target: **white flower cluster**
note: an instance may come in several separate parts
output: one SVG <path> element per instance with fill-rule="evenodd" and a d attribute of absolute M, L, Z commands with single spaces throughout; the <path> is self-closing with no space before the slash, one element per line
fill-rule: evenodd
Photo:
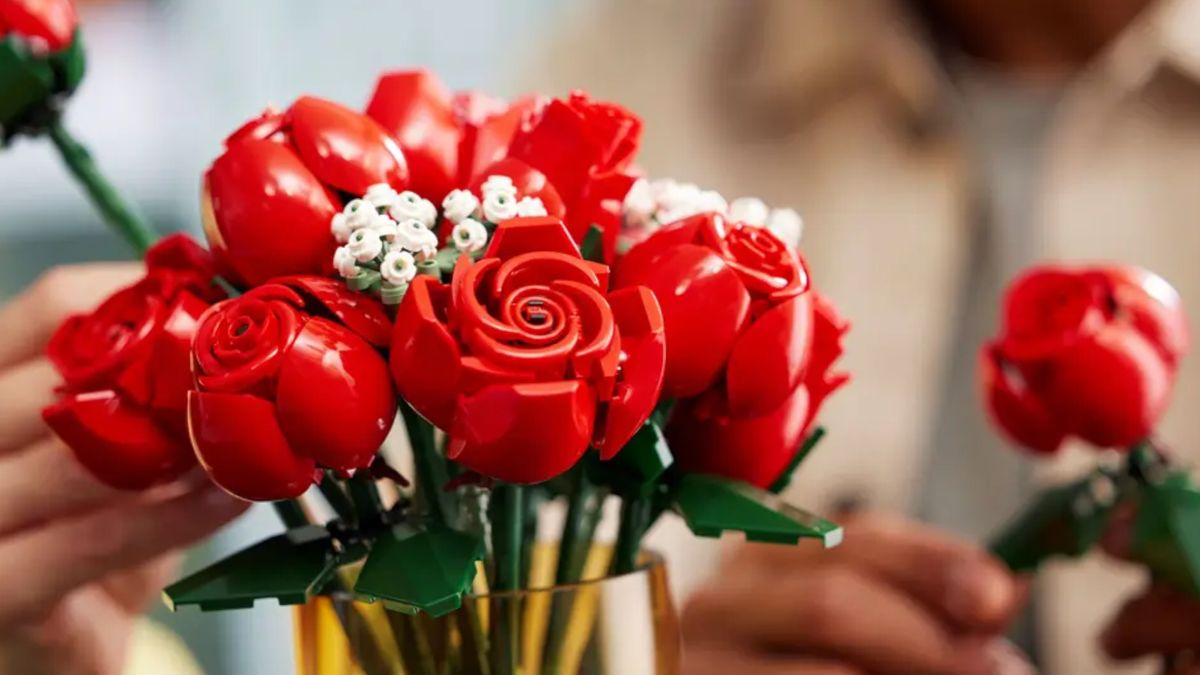
<path fill-rule="evenodd" d="M 639 179 L 624 199 L 622 231 L 618 238 L 618 248 L 625 249 L 648 237 L 665 224 L 705 212 L 718 212 L 731 220 L 766 228 L 790 246 L 798 249 L 803 229 L 802 219 L 796 211 L 787 208 L 771 209 L 761 200 L 753 197 L 744 197 L 728 202 L 716 191 L 704 190 L 692 183 L 680 183 L 670 179 L 651 181 Z"/>
<path fill-rule="evenodd" d="M 482 200 L 469 190 L 457 189 L 450 192 L 442 202 L 443 216 L 454 225 L 451 234 L 451 242 L 460 253 L 467 254 L 476 253 L 487 246 L 489 235 L 488 224 L 495 225 L 514 217 L 541 216 L 548 214 L 540 198 L 532 197 L 517 198 L 517 190 L 510 177 L 502 175 L 490 175 L 481 186 Z"/>
<path fill-rule="evenodd" d="M 331 221 L 331 232 L 340 246 L 335 251 L 333 263 L 337 273 L 348 280 L 361 279 L 378 280 L 385 299 L 399 297 L 418 272 L 418 263 L 433 260 L 437 253 L 439 242 L 433 230 L 438 214 L 433 203 L 410 191 L 398 192 L 386 184 L 371 185 L 364 195 L 347 203 L 342 213 L 336 214 Z"/>

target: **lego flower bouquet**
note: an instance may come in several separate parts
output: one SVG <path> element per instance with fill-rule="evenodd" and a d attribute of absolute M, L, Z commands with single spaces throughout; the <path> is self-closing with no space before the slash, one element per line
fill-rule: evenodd
<path fill-rule="evenodd" d="M 824 399 L 848 379 L 834 369 L 847 325 L 815 287 L 798 246 L 802 222 L 794 212 L 669 181 L 647 182 L 634 164 L 643 126 L 630 110 L 575 92 L 564 98 L 530 96 L 511 103 L 473 92 L 451 93 L 429 73 L 408 70 L 382 76 L 364 113 L 309 95 L 282 110 L 268 109 L 233 132 L 203 177 L 200 203 L 207 248 L 180 234 L 158 240 L 140 220 L 119 209 L 110 220 L 146 258 L 143 278 L 58 328 L 48 352 L 64 383 L 43 417 L 91 473 L 120 490 L 147 490 L 199 471 L 237 498 L 274 503 L 285 531 L 171 585 L 163 592 L 171 607 L 244 608 L 266 598 L 300 606 L 298 636 L 333 630 L 351 668 L 375 672 L 625 672 L 621 668 L 674 672 L 678 641 L 660 559 L 642 550 L 642 538 L 661 515 L 677 513 L 699 537 L 742 531 L 748 539 L 788 544 L 810 537 L 832 546 L 841 539 L 838 525 L 790 506 L 776 496 L 821 434 L 814 421 Z M 605 625 L 641 616 L 654 627 L 649 666 L 618 665 Z M 44 96 L 21 113 L 18 131 L 38 134 L 57 125 L 57 108 Z M 642 607 L 612 604 L 604 588 L 633 583 L 651 589 Z M 615 543 L 597 537 L 603 503 L 610 498 L 622 504 Z M 22 58 L 48 58 L 73 43 L 21 38 Z M 301 649 L 303 672 L 336 672 L 330 657 Z M 21 25 L 0 1 L 0 30 L 17 30 Z M 558 509 L 562 525 L 546 538 L 545 515 Z"/>

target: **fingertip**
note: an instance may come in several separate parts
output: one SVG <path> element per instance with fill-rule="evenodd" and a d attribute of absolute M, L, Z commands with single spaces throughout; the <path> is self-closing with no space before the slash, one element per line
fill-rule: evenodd
<path fill-rule="evenodd" d="M 968 626 L 991 626 L 1004 622 L 1020 603 L 1022 583 L 997 561 L 982 555 L 973 555 L 961 559 L 950 566 L 947 577 L 945 601 L 946 610 L 953 618 Z"/>

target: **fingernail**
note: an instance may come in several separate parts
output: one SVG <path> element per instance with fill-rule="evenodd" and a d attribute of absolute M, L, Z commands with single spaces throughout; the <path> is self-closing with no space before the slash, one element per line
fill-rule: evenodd
<path fill-rule="evenodd" d="M 955 563 L 950 569 L 946 579 L 944 605 L 951 616 L 961 621 L 968 622 L 985 621 L 1000 613 L 1010 598 L 1011 586 L 985 558 L 967 558 Z"/>

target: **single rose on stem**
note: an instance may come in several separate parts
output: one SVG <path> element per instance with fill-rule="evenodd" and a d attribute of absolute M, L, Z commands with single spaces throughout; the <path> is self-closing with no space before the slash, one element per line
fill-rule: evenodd
<path fill-rule="evenodd" d="M 1128 449 L 1149 437 L 1169 403 L 1179 360 L 1188 347 L 1186 322 L 1178 294 L 1163 278 L 1141 269 L 1117 266 L 1081 268 L 1035 267 L 1013 283 L 1005 297 L 1000 335 L 983 347 L 980 356 L 980 377 L 986 406 L 996 424 L 1015 442 L 1036 453 L 1055 453 L 1068 437 L 1077 437 L 1100 448 Z"/>
<path fill-rule="evenodd" d="M 653 411 L 661 389 L 665 355 L 664 326 L 658 303 L 648 289 L 636 286 L 609 293 L 609 268 L 583 259 L 563 224 L 553 217 L 516 218 L 501 224 L 481 260 L 459 257 L 449 285 L 427 276 L 415 279 L 399 308 L 391 348 L 391 368 L 401 395 L 424 417 L 450 435 L 449 457 L 469 469 L 496 479 L 516 483 L 537 483 L 559 475 L 577 462 L 590 445 L 606 459 L 617 453 Z"/>
<path fill-rule="evenodd" d="M 225 276 L 238 285 L 255 286 L 277 276 L 301 274 L 317 275 L 330 274 L 336 242 L 329 224 L 344 207 L 341 194 L 361 195 L 377 184 L 392 190 L 375 191 L 387 199 L 407 186 L 410 173 L 397 141 L 371 118 L 332 102 L 314 97 L 302 97 L 284 112 L 268 110 L 233 133 L 225 142 L 225 150 L 205 174 L 202 199 L 205 234 Z"/>
<path fill-rule="evenodd" d="M 780 405 L 765 414 L 737 417 L 722 413 L 719 395 L 715 392 L 680 401 L 672 412 L 666 434 L 680 467 L 687 472 L 712 474 L 740 480 L 762 488 L 771 486 L 788 467 L 804 440 L 814 430 L 816 418 L 826 398 L 849 381 L 850 375 L 834 368 L 843 351 L 842 340 L 850 327 L 826 297 L 813 292 L 813 309 L 812 350 L 802 381 Z"/>
<path fill-rule="evenodd" d="M 186 429 L 186 394 L 191 387 L 190 344 L 199 317 L 222 293 L 212 283 L 213 265 L 206 252 L 183 235 L 174 235 L 161 241 L 146 254 L 147 273 L 140 281 L 115 293 L 89 314 L 70 317 L 57 329 L 48 346 L 48 357 L 64 379 L 59 401 L 42 411 L 46 422 L 74 452 L 79 461 L 101 480 L 117 488 L 138 490 L 176 478 L 195 464 Z"/>
<path fill-rule="evenodd" d="M 727 412 L 736 417 L 759 416 L 775 411 L 801 385 L 812 348 L 813 313 L 809 277 L 803 258 L 765 228 L 729 221 L 716 213 L 703 213 L 666 226 L 622 256 L 616 270 L 616 288 L 643 285 L 653 290 L 662 307 L 668 347 L 664 394 L 671 398 L 691 398 L 716 389 Z"/>
<path fill-rule="evenodd" d="M 78 21 L 73 2 L 69 0 L 0 0 L 0 148 L 18 132 L 38 133 L 55 124 L 63 103 L 79 84 L 85 71 L 83 53 L 78 37 Z"/>
<path fill-rule="evenodd" d="M 196 389 L 188 395 L 188 423 L 196 455 L 215 483 L 236 496 L 255 501 L 281 500 L 300 496 L 320 475 L 321 468 L 348 472 L 368 467 L 395 420 L 396 401 L 387 364 L 375 347 L 387 334 L 387 319 L 378 303 L 325 278 L 294 277 L 259 286 L 241 296 L 214 305 L 200 319 L 191 350 Z"/>

